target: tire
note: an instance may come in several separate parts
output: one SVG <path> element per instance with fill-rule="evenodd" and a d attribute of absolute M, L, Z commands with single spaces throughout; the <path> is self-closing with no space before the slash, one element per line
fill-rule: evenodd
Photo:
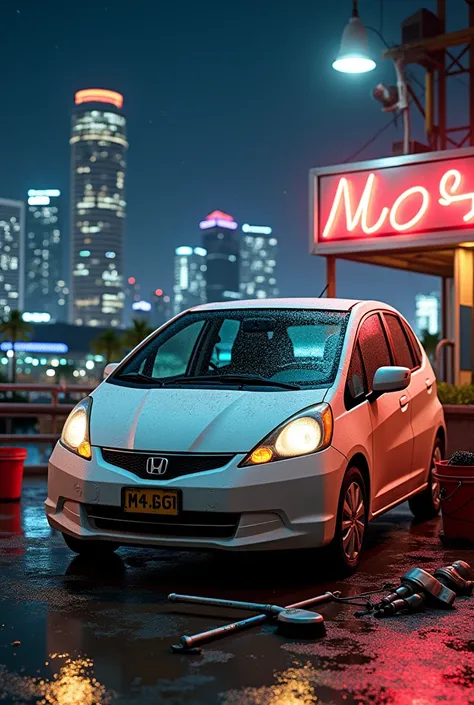
<path fill-rule="evenodd" d="M 352 466 L 346 472 L 342 485 L 337 514 L 335 535 L 333 540 L 326 549 L 331 565 L 335 573 L 342 576 L 349 575 L 357 570 L 360 563 L 368 519 L 368 508 L 367 491 L 364 479 L 358 467 Z"/>
<path fill-rule="evenodd" d="M 428 487 L 422 492 L 410 498 L 409 503 L 410 508 L 415 518 L 421 520 L 427 520 L 433 518 L 438 515 L 441 505 L 439 483 L 434 480 L 433 475 L 433 471 L 435 467 L 435 462 L 442 459 L 444 455 L 441 440 L 437 438 L 433 449 L 430 466 L 428 480 Z"/>
<path fill-rule="evenodd" d="M 105 541 L 85 540 L 70 536 L 69 534 L 63 533 L 63 537 L 66 544 L 70 550 L 82 556 L 94 558 L 103 558 L 112 555 L 115 550 L 120 547 L 116 543 Z"/>

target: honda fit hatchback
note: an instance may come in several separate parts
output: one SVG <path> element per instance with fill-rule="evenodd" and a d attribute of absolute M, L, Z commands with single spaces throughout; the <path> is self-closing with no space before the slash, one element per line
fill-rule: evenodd
<path fill-rule="evenodd" d="M 245 551 L 325 547 L 344 570 L 353 571 L 359 564 L 367 522 L 407 499 L 416 517 L 433 517 L 439 510 L 439 491 L 432 473 L 434 462 L 444 455 L 446 435 L 442 408 L 437 397 L 435 377 L 426 355 L 408 324 L 396 310 L 379 302 L 335 299 L 280 299 L 207 304 L 182 313 L 150 336 L 117 365 L 108 365 L 105 380 L 71 412 L 50 459 L 46 513 L 51 526 L 63 533 L 67 546 L 80 554 L 102 554 L 124 545 Z"/>

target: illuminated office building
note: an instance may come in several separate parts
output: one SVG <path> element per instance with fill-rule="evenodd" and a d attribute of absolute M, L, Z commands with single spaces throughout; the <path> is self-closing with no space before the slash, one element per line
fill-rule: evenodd
<path fill-rule="evenodd" d="M 417 294 L 415 298 L 416 311 L 415 318 L 416 319 L 415 328 L 417 334 L 421 339 L 426 332 L 432 335 L 439 335 L 441 328 L 441 314 L 440 295 L 435 291 L 430 294 Z"/>
<path fill-rule="evenodd" d="M 173 316 L 171 300 L 170 296 L 165 293 L 161 288 L 157 288 L 153 293 L 151 304 L 152 306 L 151 316 L 150 320 L 152 327 L 156 328 L 160 327 L 169 320 Z"/>
<path fill-rule="evenodd" d="M 257 226 L 246 224 L 242 225 L 242 234 L 240 240 L 240 290 L 243 298 L 273 298 L 278 297 L 278 291 L 276 279 L 277 240 L 272 234 L 272 229 L 267 226 Z"/>
<path fill-rule="evenodd" d="M 174 313 L 177 314 L 186 309 L 206 302 L 206 250 L 201 247 L 196 247 L 182 246 L 175 249 L 174 282 Z"/>
<path fill-rule="evenodd" d="M 70 321 L 77 325 L 114 327 L 122 325 L 124 304 L 123 260 L 125 211 L 126 207 L 124 185 L 125 181 L 127 141 L 126 136 L 126 121 L 121 111 L 123 104 L 123 96 L 113 91 L 100 89 L 86 89 L 75 93 L 75 108 L 73 114 L 71 143 L 72 201 L 71 225 L 72 231 Z"/>
<path fill-rule="evenodd" d="M 142 298 L 140 290 L 141 289 L 140 284 L 134 276 L 131 276 L 127 278 L 124 291 L 124 311 L 123 322 L 126 328 L 130 325 L 133 318 L 136 318 L 135 311 L 133 305 L 141 300 Z"/>
<path fill-rule="evenodd" d="M 203 246 L 207 252 L 206 263 L 207 267 L 206 276 L 206 297 L 208 302 L 226 301 L 240 299 L 239 246 L 239 241 L 236 231 L 238 226 L 233 217 L 221 211 L 212 211 L 200 224 Z"/>
<path fill-rule="evenodd" d="M 14 310 L 23 310 L 24 304 L 24 278 L 25 234 L 24 221 L 25 211 L 23 202 L 4 199 L 0 199 L 0 317 Z"/>
<path fill-rule="evenodd" d="M 25 271 L 25 296 L 24 307 L 25 311 L 42 315 L 48 313 L 50 321 L 64 321 L 67 317 L 67 303 L 68 289 L 64 280 L 61 229 L 61 192 L 57 189 L 29 189 L 26 216 L 25 257 L 24 263 Z"/>

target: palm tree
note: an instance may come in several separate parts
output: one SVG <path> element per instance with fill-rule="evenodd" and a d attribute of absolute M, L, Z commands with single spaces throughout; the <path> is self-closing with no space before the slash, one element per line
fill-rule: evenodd
<path fill-rule="evenodd" d="M 94 354 L 101 355 L 105 358 L 106 364 L 121 360 L 123 353 L 123 342 L 122 337 L 115 329 L 107 329 L 99 334 L 91 343 L 91 350 Z"/>
<path fill-rule="evenodd" d="M 12 310 L 9 315 L 5 316 L 0 323 L 0 339 L 11 343 L 13 354 L 11 360 L 11 382 L 16 383 L 17 364 L 15 347 L 17 342 L 29 340 L 33 333 L 33 327 L 22 319 L 22 313 L 18 310 Z"/>
<path fill-rule="evenodd" d="M 426 352 L 431 361 L 434 360 L 436 348 L 441 336 L 437 334 L 433 334 L 425 330 L 421 337 L 421 341 Z"/>
<path fill-rule="evenodd" d="M 153 330 L 153 329 L 149 327 L 146 321 L 137 319 L 132 319 L 132 327 L 125 331 L 124 338 L 125 345 L 129 350 L 134 348 L 142 342 Z"/>

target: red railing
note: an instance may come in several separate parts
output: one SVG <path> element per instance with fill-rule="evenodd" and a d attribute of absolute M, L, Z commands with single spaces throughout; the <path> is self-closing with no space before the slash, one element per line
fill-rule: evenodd
<path fill-rule="evenodd" d="M 67 385 L 25 384 L 0 384 L 0 395 L 24 392 L 29 397 L 27 401 L 0 401 L 0 416 L 7 419 L 7 433 L 0 433 L 0 444 L 12 443 L 32 444 L 54 444 L 59 438 L 62 425 L 65 419 L 77 402 L 92 391 L 95 387 L 88 385 Z M 38 419 L 40 431 L 32 433 L 13 433 L 13 419 L 31 417 Z M 26 465 L 28 472 L 46 472 L 47 464 Z M 35 401 L 29 399 L 31 395 L 49 396 L 49 402 Z"/>

